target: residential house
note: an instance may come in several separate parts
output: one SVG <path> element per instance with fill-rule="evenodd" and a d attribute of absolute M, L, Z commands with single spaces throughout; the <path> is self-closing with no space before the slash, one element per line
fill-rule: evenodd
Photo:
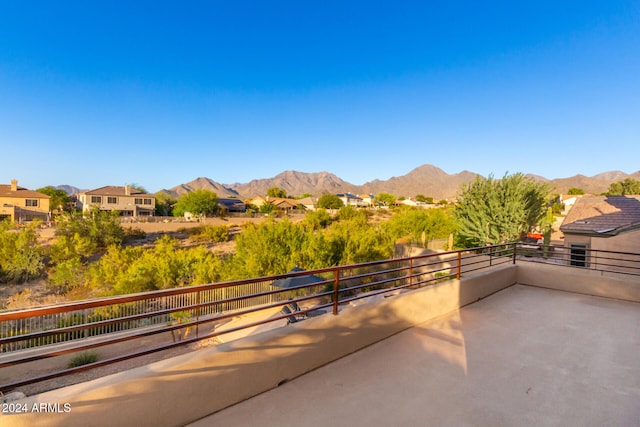
<path fill-rule="evenodd" d="M 0 184 L 0 220 L 6 218 L 19 223 L 36 219 L 46 221 L 50 221 L 50 196 L 18 186 L 18 180 L 12 179 L 10 185 Z"/>
<path fill-rule="evenodd" d="M 241 200 L 234 198 L 218 198 L 218 205 L 220 209 L 224 212 L 246 212 L 246 204 Z"/>
<path fill-rule="evenodd" d="M 584 266 L 596 260 L 589 260 L 589 250 L 628 252 L 640 252 L 640 196 L 585 196 L 578 198 L 561 225 L 560 229 L 564 234 L 564 246 L 569 249 L 571 265 Z"/>
<path fill-rule="evenodd" d="M 303 206 L 306 210 L 313 211 L 317 210 L 317 202 L 318 198 L 314 197 L 307 197 L 298 200 L 298 203 Z"/>
<path fill-rule="evenodd" d="M 299 209 L 300 204 L 298 200 L 287 198 L 280 198 L 267 196 L 265 197 L 259 196 L 255 198 L 250 200 L 248 203 L 260 208 L 267 203 L 271 203 L 277 210 L 281 210 L 287 212 L 294 210 Z"/>
<path fill-rule="evenodd" d="M 341 194 L 336 194 L 336 196 L 340 198 L 345 206 L 364 207 L 368 206 L 367 205 L 363 200 L 361 197 L 354 195 L 350 193 L 345 193 Z"/>
<path fill-rule="evenodd" d="M 576 201 L 584 196 L 580 195 L 562 195 L 558 198 L 560 198 L 560 203 L 562 203 L 563 207 L 561 214 L 563 215 L 567 215 L 568 213 L 576 202 Z"/>
<path fill-rule="evenodd" d="M 104 211 L 118 211 L 121 216 L 139 217 L 144 216 L 153 216 L 155 211 L 155 196 L 151 194 L 145 193 L 129 186 L 107 186 L 84 192 L 78 193 L 78 205 L 82 210 L 83 214 L 88 211 L 94 206 Z"/>
<path fill-rule="evenodd" d="M 362 199 L 362 203 L 369 207 L 373 205 L 373 203 L 374 195 L 370 194 L 366 194 L 364 195 L 357 195 Z"/>
<path fill-rule="evenodd" d="M 426 208 L 432 207 L 434 205 L 430 205 L 424 202 L 414 200 L 410 198 L 409 198 L 399 201 L 399 205 L 400 204 L 408 206 Z"/>

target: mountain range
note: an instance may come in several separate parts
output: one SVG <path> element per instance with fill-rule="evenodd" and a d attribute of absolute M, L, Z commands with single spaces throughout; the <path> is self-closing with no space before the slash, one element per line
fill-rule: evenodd
<path fill-rule="evenodd" d="M 419 194 L 436 199 L 454 199 L 462 184 L 473 181 L 478 174 L 466 170 L 459 173 L 449 174 L 436 166 L 425 164 L 414 169 L 405 175 L 384 180 L 374 180 L 361 185 L 354 185 L 329 172 L 308 173 L 295 171 L 285 171 L 271 178 L 256 179 L 246 183 L 222 184 L 205 177 L 200 177 L 188 183 L 178 185 L 162 192 L 178 197 L 184 193 L 199 189 L 214 191 L 220 197 L 234 197 L 245 199 L 266 194 L 268 188 L 276 186 L 282 188 L 290 195 L 301 195 L 307 193 L 317 196 L 327 193 L 377 194 L 384 191 L 397 196 L 414 197 Z M 590 177 L 580 175 L 552 180 L 536 175 L 526 175 L 535 181 L 548 183 L 553 193 L 566 194 L 570 188 L 579 188 L 588 194 L 598 194 L 608 191 L 610 184 L 628 178 L 640 180 L 640 171 L 630 174 L 619 171 L 609 171 Z"/>

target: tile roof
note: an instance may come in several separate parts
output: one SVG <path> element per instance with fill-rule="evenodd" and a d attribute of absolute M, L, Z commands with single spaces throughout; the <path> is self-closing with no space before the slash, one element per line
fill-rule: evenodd
<path fill-rule="evenodd" d="M 92 190 L 83 192 L 82 194 L 93 195 L 120 196 L 126 196 L 125 187 L 121 186 L 105 186 Z M 152 194 L 144 193 L 134 188 L 130 188 L 129 196 L 139 195 L 152 196 Z"/>
<path fill-rule="evenodd" d="M 573 207 L 569 212 L 560 228 L 563 233 L 572 233 L 606 235 L 615 235 L 624 231 L 640 228 L 640 196 L 585 196 L 578 199 Z"/>
<path fill-rule="evenodd" d="M 17 191 L 11 191 L 11 185 L 0 184 L 0 197 L 9 197 L 28 198 L 32 198 L 49 199 L 50 196 L 39 192 L 27 189 L 23 187 L 17 187 Z"/>

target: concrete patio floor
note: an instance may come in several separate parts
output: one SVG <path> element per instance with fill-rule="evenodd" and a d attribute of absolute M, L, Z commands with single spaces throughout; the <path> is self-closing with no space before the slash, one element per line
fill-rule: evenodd
<path fill-rule="evenodd" d="M 515 285 L 451 314 L 407 330 L 257 396 L 190 424 L 194 427 L 216 426 L 452 426 L 640 426 L 640 304 L 519 285 Z"/>

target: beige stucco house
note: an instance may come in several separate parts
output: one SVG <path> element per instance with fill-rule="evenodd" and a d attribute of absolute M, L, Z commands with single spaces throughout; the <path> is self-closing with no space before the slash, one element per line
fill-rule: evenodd
<path fill-rule="evenodd" d="M 117 211 L 123 216 L 139 217 L 144 216 L 153 216 L 155 211 L 155 195 L 144 193 L 127 185 L 125 186 L 107 186 L 77 194 L 78 204 L 83 213 L 89 211 L 92 207 L 96 207 L 101 210 L 110 211 Z"/>
<path fill-rule="evenodd" d="M 271 203 L 276 209 L 281 210 L 287 212 L 298 209 L 300 205 L 299 201 L 295 200 L 296 199 L 271 197 L 267 196 L 265 197 L 260 196 L 250 199 L 248 203 L 260 208 L 267 203 Z"/>
<path fill-rule="evenodd" d="M 593 260 L 590 254 L 590 250 L 640 253 L 640 196 L 584 196 L 576 200 L 560 228 L 564 235 L 564 246 L 568 248 L 571 255 L 571 263 L 578 266 L 584 266 Z M 599 253 L 600 258 L 606 258 L 606 253 Z M 610 256 L 618 258 L 623 256 L 617 254 Z"/>
<path fill-rule="evenodd" d="M 0 219 L 8 218 L 12 221 L 20 223 L 24 221 L 31 221 L 35 219 L 46 221 L 50 220 L 50 196 L 18 186 L 18 181 L 13 179 L 10 185 L 0 184 Z"/>
<path fill-rule="evenodd" d="M 316 197 L 306 197 L 301 199 L 300 200 L 299 198 L 298 203 L 303 206 L 305 210 L 314 211 L 317 209 L 317 202 L 318 198 Z"/>
<path fill-rule="evenodd" d="M 360 197 L 349 193 L 340 193 L 342 194 L 337 194 L 337 198 L 338 196 L 342 201 L 345 206 L 363 207 L 367 207 L 369 205 L 368 204 L 364 202 L 363 198 Z"/>

